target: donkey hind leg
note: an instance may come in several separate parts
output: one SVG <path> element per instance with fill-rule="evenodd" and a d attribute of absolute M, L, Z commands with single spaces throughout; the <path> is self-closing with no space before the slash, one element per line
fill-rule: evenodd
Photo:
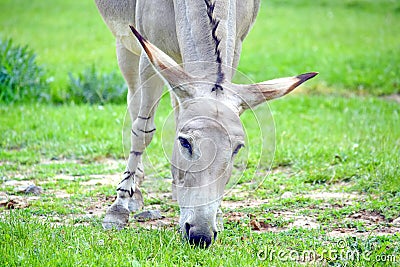
<path fill-rule="evenodd" d="M 139 111 L 134 105 L 134 101 L 129 101 L 129 109 L 132 117 L 133 112 L 137 119 L 133 119 L 131 135 L 131 150 L 129 156 L 127 168 L 124 174 L 124 178 L 119 184 L 117 189 L 118 195 L 116 200 L 107 212 L 103 222 L 103 228 L 109 228 L 115 227 L 119 229 L 125 227 L 128 222 L 129 216 L 129 212 L 140 209 L 143 205 L 143 200 L 142 195 L 134 179 L 142 180 L 143 174 L 143 168 L 141 165 L 141 157 L 144 150 L 150 143 L 155 132 L 154 115 L 159 99 L 162 93 L 163 83 L 161 79 L 156 75 L 147 58 L 142 54 L 139 65 L 140 75 L 140 80 L 142 96 Z"/>
<path fill-rule="evenodd" d="M 143 205 L 143 199 L 140 190 L 136 187 L 135 189 L 135 184 L 140 185 L 144 178 L 144 173 L 141 161 L 139 161 L 136 171 L 131 171 L 128 166 L 124 172 L 122 181 L 119 183 L 117 191 L 117 198 L 111 207 L 109 208 L 103 221 L 103 227 L 107 229 L 114 227 L 121 229 L 128 223 L 129 213 L 140 209 Z M 139 89 L 139 56 L 134 54 L 123 45 L 123 38 L 117 38 L 116 45 L 117 58 L 120 70 L 128 86 L 128 94 L 127 98 L 129 114 L 132 123 L 136 120 L 140 106 L 141 95 Z M 128 188 L 127 191 L 122 191 L 123 188 Z"/>

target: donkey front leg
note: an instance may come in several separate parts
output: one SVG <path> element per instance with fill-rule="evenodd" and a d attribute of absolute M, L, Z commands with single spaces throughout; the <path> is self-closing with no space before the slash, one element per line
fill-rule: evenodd
<path fill-rule="evenodd" d="M 128 224 L 129 212 L 139 210 L 143 205 L 143 198 L 138 186 L 140 181 L 143 176 L 143 168 L 141 165 L 141 157 L 145 149 L 150 143 L 155 132 L 154 115 L 160 97 L 162 93 L 163 86 L 163 82 L 153 69 L 146 57 L 143 54 L 140 59 L 139 69 L 140 73 L 141 102 L 139 112 L 135 114 L 137 118 L 132 122 L 131 139 L 131 150 L 129 156 L 127 167 L 122 180 L 117 187 L 117 198 L 107 212 L 103 222 L 103 228 L 110 228 L 115 227 L 119 230 Z M 135 111 L 134 101 L 129 101 L 129 110 L 132 116 Z"/>

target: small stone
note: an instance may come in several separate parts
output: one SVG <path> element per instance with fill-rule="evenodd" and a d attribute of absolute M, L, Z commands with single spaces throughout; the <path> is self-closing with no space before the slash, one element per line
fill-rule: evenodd
<path fill-rule="evenodd" d="M 291 192 L 288 191 L 286 192 L 281 195 L 281 199 L 288 199 L 293 197 L 295 195 Z"/>
<path fill-rule="evenodd" d="M 106 215 L 103 220 L 103 221 L 102 225 L 104 229 L 109 230 L 114 228 L 118 230 L 121 230 L 127 226 L 129 218 L 129 210 L 122 206 L 123 205 L 116 204 L 118 205 L 113 205 L 107 210 Z"/>
<path fill-rule="evenodd" d="M 39 195 L 43 193 L 43 191 L 42 187 L 34 185 L 34 184 L 30 185 L 29 185 L 24 192 L 26 193 L 24 194 L 30 194 Z"/>
<path fill-rule="evenodd" d="M 398 218 L 394 220 L 393 220 L 392 224 L 398 226 L 400 226 L 400 217 Z"/>
<path fill-rule="evenodd" d="M 19 193 L 25 193 L 25 192 L 28 188 L 29 187 L 35 184 L 29 183 L 31 184 L 26 184 L 20 185 L 14 188 L 14 192 Z"/>
<path fill-rule="evenodd" d="M 140 222 L 142 222 L 152 220 L 156 220 L 164 218 L 164 216 L 162 216 L 160 211 L 158 210 L 151 210 L 147 211 L 144 211 L 135 215 L 134 214 L 134 219 Z"/>

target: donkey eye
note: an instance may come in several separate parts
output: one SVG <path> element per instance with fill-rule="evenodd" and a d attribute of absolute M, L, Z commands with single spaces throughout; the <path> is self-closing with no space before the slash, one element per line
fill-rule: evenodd
<path fill-rule="evenodd" d="M 186 138 L 182 137 L 178 137 L 178 139 L 180 143 L 180 144 L 183 148 L 187 149 L 190 155 L 192 155 L 192 147 L 190 143 Z"/>
<path fill-rule="evenodd" d="M 233 152 L 233 155 L 236 155 L 243 146 L 244 148 L 244 145 L 243 144 L 239 144 L 235 149 Z"/>

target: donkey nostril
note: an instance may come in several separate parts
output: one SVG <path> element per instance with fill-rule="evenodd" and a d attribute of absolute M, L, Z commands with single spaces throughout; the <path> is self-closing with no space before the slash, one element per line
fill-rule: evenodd
<path fill-rule="evenodd" d="M 185 223 L 185 229 L 186 235 L 189 239 L 190 226 L 191 227 L 189 223 Z"/>
<path fill-rule="evenodd" d="M 184 229 L 186 236 L 185 236 L 188 241 L 192 245 L 203 248 L 208 248 L 212 242 L 212 233 L 209 235 L 197 232 L 196 227 L 188 223 L 184 223 Z M 214 240 L 216 236 L 216 232 L 214 232 Z"/>
<path fill-rule="evenodd" d="M 211 237 L 203 235 L 192 235 L 189 237 L 189 241 L 191 245 L 197 246 L 201 248 L 208 248 L 212 242 Z"/>

